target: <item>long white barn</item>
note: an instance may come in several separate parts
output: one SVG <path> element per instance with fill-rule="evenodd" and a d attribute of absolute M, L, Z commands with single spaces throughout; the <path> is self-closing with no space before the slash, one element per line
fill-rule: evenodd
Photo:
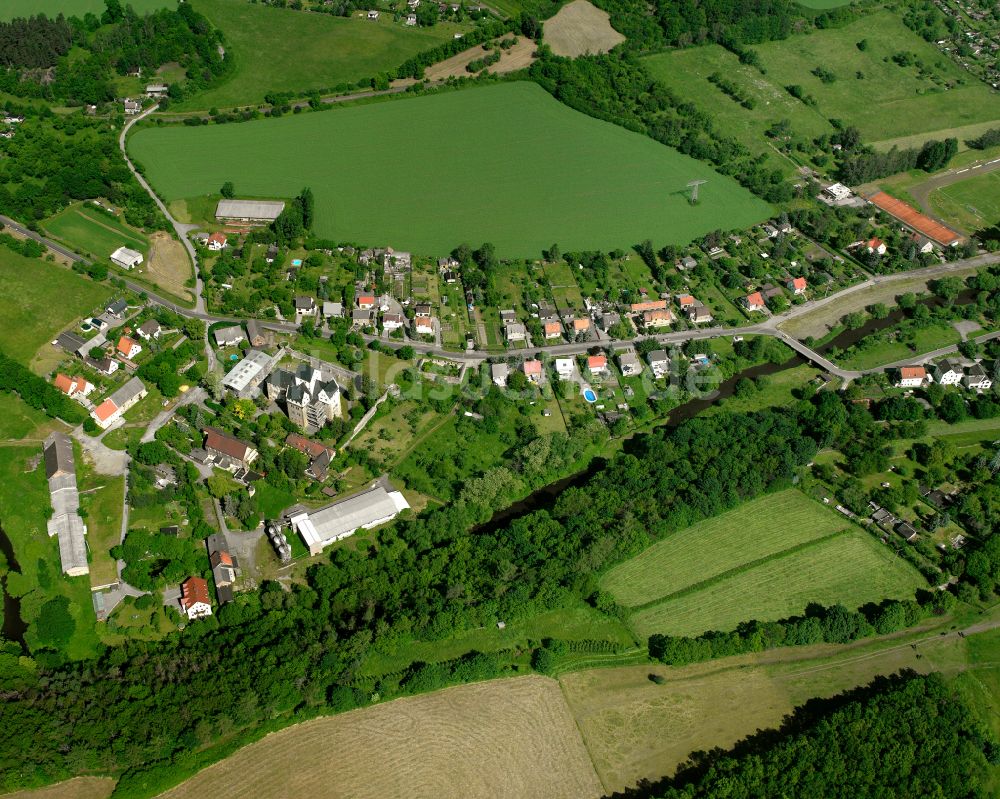
<path fill-rule="evenodd" d="M 324 548 L 355 533 L 359 529 L 368 529 L 388 522 L 402 511 L 410 507 L 401 493 L 382 483 L 370 489 L 317 510 L 303 510 L 290 514 L 289 521 L 292 526 L 302 537 L 312 555 L 320 554 Z"/>

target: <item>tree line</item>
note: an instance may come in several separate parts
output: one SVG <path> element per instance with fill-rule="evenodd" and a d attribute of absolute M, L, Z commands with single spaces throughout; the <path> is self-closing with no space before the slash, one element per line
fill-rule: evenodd
<path fill-rule="evenodd" d="M 43 411 L 48 417 L 61 419 L 73 425 L 80 424 L 87 414 L 80 405 L 68 397 L 43 378 L 33 373 L 29 369 L 0 351 L 0 392 L 17 394 L 28 406 Z"/>

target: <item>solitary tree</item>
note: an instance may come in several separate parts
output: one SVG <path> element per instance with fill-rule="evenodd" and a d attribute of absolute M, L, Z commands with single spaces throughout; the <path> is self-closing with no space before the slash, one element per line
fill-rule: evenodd
<path fill-rule="evenodd" d="M 235 196 L 235 189 L 234 185 L 232 181 L 226 181 L 222 186 L 220 190 L 221 195 L 229 200 Z"/>

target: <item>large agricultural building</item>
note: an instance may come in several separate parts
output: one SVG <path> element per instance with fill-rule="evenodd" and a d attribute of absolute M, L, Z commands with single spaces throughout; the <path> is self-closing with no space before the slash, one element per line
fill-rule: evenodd
<path fill-rule="evenodd" d="M 402 494 L 385 481 L 370 489 L 316 510 L 293 510 L 289 515 L 289 523 L 301 536 L 308 547 L 311 555 L 320 554 L 324 548 L 355 533 L 359 529 L 369 529 L 390 521 L 400 512 L 410 507 Z"/>
<path fill-rule="evenodd" d="M 216 212 L 216 218 L 221 221 L 227 221 L 247 223 L 271 223 L 284 211 L 285 203 L 280 201 L 234 200 L 223 199 L 218 204 Z"/>
<path fill-rule="evenodd" d="M 85 536 L 87 529 L 79 513 L 80 501 L 77 486 L 72 442 L 67 435 L 57 432 L 52 434 L 45 440 L 43 454 L 53 513 L 46 524 L 49 537 L 58 536 L 58 541 L 62 571 L 69 576 L 81 576 L 89 573 Z"/>
<path fill-rule="evenodd" d="M 250 350 L 245 358 L 238 362 L 226 375 L 223 380 L 223 386 L 232 391 L 242 398 L 248 398 L 254 396 L 261 383 L 267 378 L 284 355 L 284 349 L 279 349 L 277 353 L 273 355 L 257 350 Z"/>

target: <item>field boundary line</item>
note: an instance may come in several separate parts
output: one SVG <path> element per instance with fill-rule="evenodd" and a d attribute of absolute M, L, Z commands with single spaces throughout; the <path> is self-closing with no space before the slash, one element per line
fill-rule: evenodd
<path fill-rule="evenodd" d="M 593 753 L 588 739 L 580 725 L 580 721 L 568 694 L 562 679 L 562 674 L 556 680 L 567 709 L 580 738 L 595 775 L 600 783 L 606 796 L 611 794 L 612 790 L 606 782 L 597 766 L 597 762 Z"/>
<path fill-rule="evenodd" d="M 125 230 L 118 230 L 91 215 L 84 213 L 83 208 L 76 208 L 75 213 L 82 218 L 110 232 L 128 239 L 139 244 L 148 245 L 148 242 L 145 242 Z"/>
<path fill-rule="evenodd" d="M 807 549 L 827 543 L 835 538 L 848 534 L 854 530 L 849 526 L 838 531 L 806 541 L 727 570 L 681 589 L 653 600 L 634 606 L 627 606 L 631 614 L 645 611 L 665 602 L 677 599 L 703 590 L 738 575 L 755 569 L 774 561 L 782 559 L 799 553 Z"/>

